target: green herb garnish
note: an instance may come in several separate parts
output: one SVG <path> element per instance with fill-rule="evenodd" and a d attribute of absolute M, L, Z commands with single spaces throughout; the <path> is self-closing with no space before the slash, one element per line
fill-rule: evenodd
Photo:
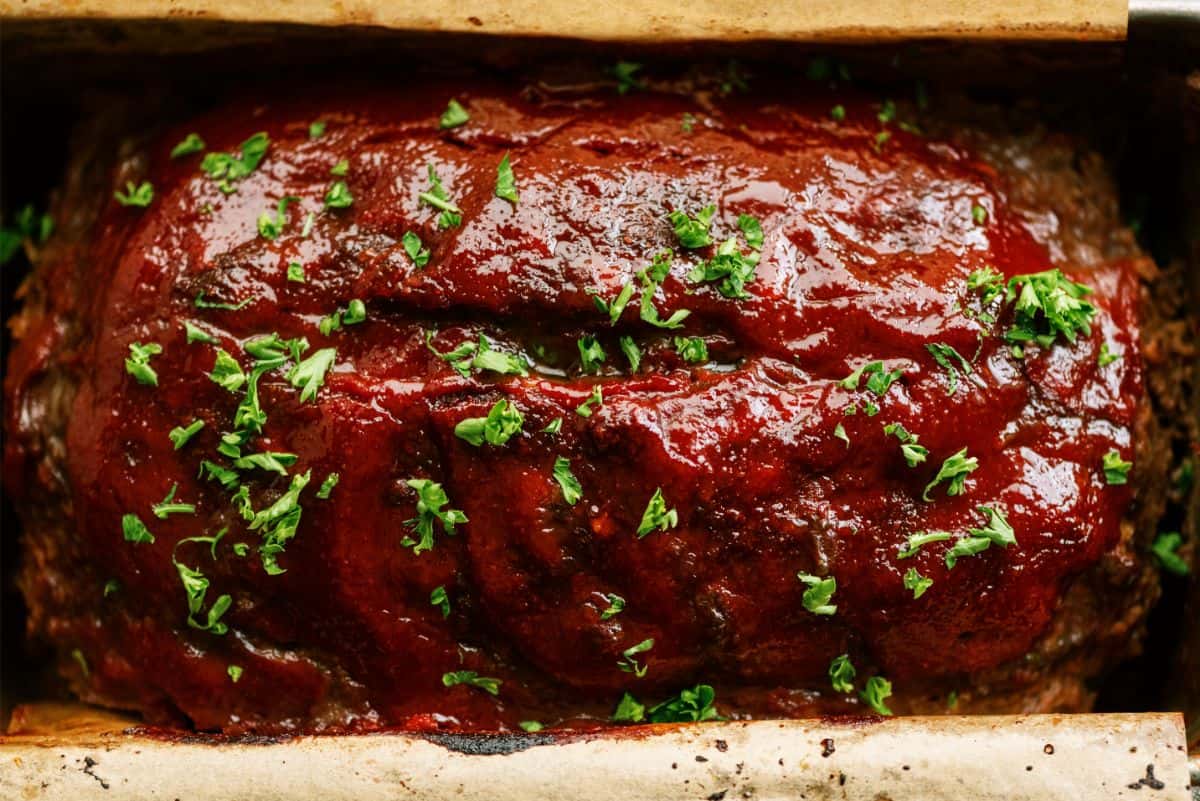
<path fill-rule="evenodd" d="M 648 503 L 637 530 L 637 535 L 639 539 L 644 537 L 655 530 L 665 531 L 678 525 L 678 517 L 677 510 L 672 508 L 668 510 L 662 492 L 661 488 L 657 488 Z"/>

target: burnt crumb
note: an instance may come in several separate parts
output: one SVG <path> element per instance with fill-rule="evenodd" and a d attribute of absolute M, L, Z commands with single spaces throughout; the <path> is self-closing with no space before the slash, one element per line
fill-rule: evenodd
<path fill-rule="evenodd" d="M 735 766 L 735 774 L 740 775 L 744 768 L 744 762 L 738 762 Z"/>
<path fill-rule="evenodd" d="M 1052 755 L 1056 752 L 1053 744 L 1046 744 L 1043 749 L 1044 753 L 1047 755 Z"/>
<path fill-rule="evenodd" d="M 475 16 L 471 16 L 467 18 L 469 23 L 477 27 L 483 27 L 483 21 L 479 17 Z"/>
<path fill-rule="evenodd" d="M 778 763 L 781 768 L 784 764 L 784 762 L 782 758 L 779 758 Z"/>
<path fill-rule="evenodd" d="M 101 786 L 105 790 L 109 789 L 109 784 L 100 777 L 95 774 L 93 769 L 99 763 L 90 756 L 84 756 L 84 766 L 82 772 L 94 778 Z"/>
<path fill-rule="evenodd" d="M 699 763 L 705 763 L 709 761 L 707 758 L 701 755 L 695 755 L 695 761 Z"/>
<path fill-rule="evenodd" d="M 844 786 L 846 782 L 847 778 L 844 773 L 839 773 L 838 780 L 839 786 Z"/>
<path fill-rule="evenodd" d="M 673 762 L 671 765 L 672 770 L 674 770 L 678 769 L 678 766 L 676 762 Z"/>
<path fill-rule="evenodd" d="M 910 766 L 908 765 L 903 765 L 902 768 L 903 771 L 908 771 L 910 770 Z"/>
<path fill-rule="evenodd" d="M 1132 754 L 1137 752 L 1137 746 L 1131 746 L 1128 752 Z"/>
<path fill-rule="evenodd" d="M 1031 765 L 1027 765 L 1025 769 L 1026 769 L 1027 772 L 1029 772 L 1033 771 L 1033 766 Z"/>
<path fill-rule="evenodd" d="M 728 746 L 727 742 L 721 739 L 715 740 L 715 745 L 716 749 L 720 752 L 725 752 L 728 750 Z"/>
<path fill-rule="evenodd" d="M 1139 790 L 1144 786 L 1156 790 L 1161 790 L 1166 788 L 1165 783 L 1155 777 L 1153 764 L 1146 765 L 1146 776 L 1126 786 L 1130 789 Z"/>
<path fill-rule="evenodd" d="M 722 791 L 715 792 L 707 796 L 707 801 L 723 801 L 726 795 L 727 790 L 720 790 Z"/>
<path fill-rule="evenodd" d="M 833 738 L 824 738 L 820 743 L 822 747 L 821 756 L 824 757 L 828 757 L 834 753 L 835 753 L 835 744 Z"/>

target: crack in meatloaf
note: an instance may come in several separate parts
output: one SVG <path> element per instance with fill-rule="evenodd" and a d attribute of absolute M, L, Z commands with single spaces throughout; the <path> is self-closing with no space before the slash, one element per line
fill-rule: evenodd
<path fill-rule="evenodd" d="M 141 712 L 148 721 L 232 732 L 405 728 L 508 729 L 544 725 L 853 713 L 1080 711 L 1091 705 L 1090 679 L 1135 650 L 1159 584 L 1146 557 L 1171 453 L 1146 378 L 1170 360 L 1169 323 L 1148 295 L 1157 273 L 1121 222 L 1107 168 L 1078 141 L 976 106 L 950 113 L 817 88 L 723 94 L 711 89 L 428 82 L 393 89 L 349 87 L 255 96 L 132 140 L 109 118 L 87 130 L 54 211 L 59 229 L 25 286 L 7 378 L 5 476 L 24 523 L 23 586 L 31 633 L 56 645 L 62 670 L 83 699 Z"/>

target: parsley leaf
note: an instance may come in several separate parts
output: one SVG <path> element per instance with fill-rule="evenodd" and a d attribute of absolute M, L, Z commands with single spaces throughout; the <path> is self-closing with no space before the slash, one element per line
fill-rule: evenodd
<path fill-rule="evenodd" d="M 153 187 L 149 181 L 143 181 L 140 185 L 136 185 L 131 181 L 127 181 L 124 194 L 120 190 L 114 191 L 114 198 L 123 206 L 147 207 L 153 199 L 154 193 Z"/>
<path fill-rule="evenodd" d="M 416 532 L 420 536 L 420 540 L 415 542 L 406 537 L 402 544 L 412 546 L 414 555 L 433 548 L 434 522 L 440 522 L 446 534 L 454 536 L 456 525 L 468 522 L 466 515 L 460 510 L 442 508 L 449 504 L 449 500 L 441 484 L 425 479 L 410 479 L 405 483 L 417 493 L 416 517 L 405 521 L 405 525 Z"/>
<path fill-rule="evenodd" d="M 1098 366 L 1102 368 L 1121 360 L 1123 356 L 1121 353 L 1113 351 L 1110 347 L 1108 342 L 1103 342 L 1097 357 Z"/>
<path fill-rule="evenodd" d="M 259 217 L 257 223 L 258 232 L 264 239 L 275 240 L 280 236 L 286 226 L 287 221 L 286 210 L 291 203 L 299 202 L 299 198 L 292 196 L 284 196 L 277 202 L 277 210 L 273 217 L 270 212 L 263 212 Z"/>
<path fill-rule="evenodd" d="M 153 535 L 136 514 L 129 513 L 122 516 L 122 527 L 123 537 L 126 542 L 143 543 L 154 543 L 155 539 Z"/>
<path fill-rule="evenodd" d="M 618 667 L 621 671 L 632 673 L 639 678 L 644 677 L 648 670 L 648 664 L 641 666 L 636 658 L 638 654 L 644 653 L 652 649 L 654 645 L 654 638 L 649 638 L 626 649 L 622 653 L 622 657 L 618 662 Z"/>
<path fill-rule="evenodd" d="M 486 417 L 467 418 L 459 422 L 454 429 L 455 435 L 475 446 L 481 446 L 485 441 L 489 444 L 495 446 L 503 445 L 513 436 L 521 431 L 524 420 L 523 414 L 506 399 L 501 399 L 494 404 Z"/>
<path fill-rule="evenodd" d="M 586 400 L 575 409 L 578 415 L 586 418 L 592 416 L 593 412 L 593 407 L 600 408 L 603 404 L 603 397 L 601 385 L 597 384 L 593 388 L 591 393 Z"/>
<path fill-rule="evenodd" d="M 613 714 L 612 719 L 614 722 L 637 723 L 643 721 L 645 717 L 645 706 L 637 701 L 631 694 L 625 692 L 619 702 Z"/>
<path fill-rule="evenodd" d="M 626 357 L 630 365 L 630 371 L 636 373 L 640 366 L 642 355 L 641 351 L 631 336 L 621 336 L 619 339 L 619 345 L 623 353 Z"/>
<path fill-rule="evenodd" d="M 606 593 L 602 596 L 608 602 L 609 606 L 600 613 L 600 620 L 608 620 L 625 610 L 626 602 L 624 598 L 613 593 Z"/>
<path fill-rule="evenodd" d="M 672 224 L 680 244 L 684 247 L 690 249 L 696 249 L 708 246 L 713 243 L 710 233 L 711 222 L 716 210 L 716 206 L 710 204 L 699 211 L 694 218 L 689 216 L 684 212 L 678 209 L 673 211 L 668 215 L 668 219 Z"/>
<path fill-rule="evenodd" d="M 167 519 L 170 514 L 195 514 L 195 505 L 186 503 L 175 502 L 174 497 L 178 488 L 178 484 L 174 483 L 163 500 L 159 503 L 153 505 L 152 511 L 155 516 L 160 519 Z"/>
<path fill-rule="evenodd" d="M 705 340 L 700 337 L 674 337 L 674 344 L 677 352 L 684 362 L 691 364 L 707 363 L 709 356 Z"/>
<path fill-rule="evenodd" d="M 1132 466 L 1132 462 L 1124 461 L 1116 449 L 1112 449 L 1103 455 L 1102 467 L 1108 485 L 1123 485 L 1127 483 L 1129 472 Z"/>
<path fill-rule="evenodd" d="M 430 258 L 430 252 L 427 248 L 423 248 L 420 237 L 412 231 L 407 231 L 402 238 L 402 244 L 406 253 L 415 266 L 419 269 L 425 267 Z"/>
<path fill-rule="evenodd" d="M 498 695 L 502 680 L 496 678 L 480 677 L 476 671 L 455 671 L 443 674 L 442 680 L 443 686 L 450 687 L 462 684 L 478 688 L 483 690 L 494 696 Z"/>
<path fill-rule="evenodd" d="M 672 508 L 668 510 L 662 492 L 661 488 L 657 488 L 648 503 L 637 530 L 639 540 L 655 530 L 665 531 L 678 525 L 678 517 L 677 510 Z"/>
<path fill-rule="evenodd" d="M 207 153 L 199 166 L 210 178 L 217 181 L 219 189 L 226 194 L 236 192 L 235 183 L 249 176 L 259 165 L 264 157 L 269 146 L 269 136 L 264 132 L 257 132 L 239 145 L 240 156 L 233 156 L 227 153 L 211 152 Z"/>
<path fill-rule="evenodd" d="M 1152 545 L 1151 550 L 1159 564 L 1166 570 L 1176 575 L 1185 576 L 1189 574 L 1190 570 L 1189 563 L 1177 552 L 1184 540 L 1179 532 L 1167 532 L 1158 534 Z"/>
<path fill-rule="evenodd" d="M 200 470 L 200 474 L 210 480 L 218 481 L 225 489 L 230 489 L 239 482 L 239 477 L 236 471 L 224 467 L 218 464 L 208 460 L 202 460 Z"/>
<path fill-rule="evenodd" d="M 919 598 L 933 585 L 933 580 L 923 576 L 914 568 L 909 568 L 904 576 L 903 580 L 904 588 L 912 591 L 914 600 Z"/>
<path fill-rule="evenodd" d="M 576 342 L 580 356 L 582 370 L 586 373 L 594 373 L 599 371 L 601 365 L 606 359 L 605 351 L 593 336 L 584 336 Z"/>
<path fill-rule="evenodd" d="M 555 461 L 552 472 L 561 489 L 564 499 L 569 505 L 573 505 L 581 499 L 582 488 L 578 480 L 571 471 L 570 460 L 565 457 L 558 456 Z"/>
<path fill-rule="evenodd" d="M 289 282 L 306 283 L 306 278 L 305 270 L 301 262 L 288 262 L 286 277 Z"/>
<path fill-rule="evenodd" d="M 640 303 L 640 318 L 645 322 L 658 328 L 675 329 L 682 327 L 683 320 L 690 316 L 690 311 L 685 309 L 676 310 L 665 320 L 661 319 L 657 310 L 653 304 L 653 298 L 658 288 L 670 270 L 670 253 L 662 252 L 655 256 L 650 266 L 637 273 L 643 287 Z"/>
<path fill-rule="evenodd" d="M 437 608 L 441 611 L 443 618 L 448 618 L 451 611 L 451 607 L 448 595 L 444 585 L 439 585 L 432 590 L 430 594 L 430 604 Z"/>
<path fill-rule="evenodd" d="M 885 434 L 894 436 L 901 441 L 901 452 L 909 467 L 915 467 L 925 461 L 929 451 L 918 443 L 919 436 L 911 434 L 899 423 L 890 423 L 884 425 Z"/>
<path fill-rule="evenodd" d="M 878 714 L 891 717 L 892 711 L 885 705 L 885 700 L 893 694 L 891 681 L 879 676 L 873 676 L 868 679 L 864 690 L 860 692 L 860 698 L 874 711 Z"/>
<path fill-rule="evenodd" d="M 505 153 L 497 168 L 497 177 L 494 190 L 496 197 L 507 200 L 516 205 L 518 201 L 518 193 L 515 183 L 515 177 L 509 159 L 509 154 Z"/>
<path fill-rule="evenodd" d="M 311 479 L 311 471 L 307 471 L 303 474 L 292 476 L 288 490 L 268 507 L 256 513 L 250 521 L 249 528 L 253 531 L 261 531 L 262 542 L 259 547 L 263 568 L 270 575 L 278 575 L 286 571 L 277 562 L 279 554 L 283 553 L 287 542 L 294 538 L 303 511 L 299 503 L 299 496 Z"/>
<path fill-rule="evenodd" d="M 1025 343 L 1033 342 L 1043 347 L 1049 347 L 1059 335 L 1073 345 L 1077 336 L 1090 334 L 1090 323 L 1096 312 L 1096 307 L 1081 299 L 1092 292 L 1089 288 L 1066 278 L 1060 270 L 1053 269 L 1039 273 L 1015 276 L 1006 283 L 1006 302 L 1015 302 L 1015 320 L 1005 334 L 1005 340 L 1014 346 L 1014 355 L 1022 355 Z"/>
<path fill-rule="evenodd" d="M 435 349 L 432 344 L 433 332 L 425 331 L 426 348 L 437 357 L 447 362 L 463 377 L 468 377 L 473 369 L 481 371 L 486 370 L 509 375 L 526 375 L 524 358 L 491 348 L 488 338 L 481 333 L 478 343 L 466 341 L 450 351 L 443 353 Z"/>
<path fill-rule="evenodd" d="M 333 365 L 336 355 L 336 348 L 323 348 L 295 364 L 288 373 L 286 377 L 293 387 L 301 389 L 300 400 L 303 403 L 314 399 L 320 387 L 324 385 L 326 375 Z"/>
<path fill-rule="evenodd" d="M 951 357 L 956 360 L 964 373 L 970 375 L 973 371 L 972 365 L 951 346 L 943 343 L 930 343 L 925 346 L 936 362 L 948 373 L 948 395 L 953 395 L 957 388 L 959 371 L 951 361 Z"/>
<path fill-rule="evenodd" d="M 244 671 L 242 667 L 231 663 L 227 668 L 227 674 L 233 683 L 237 683 L 243 675 Z"/>
<path fill-rule="evenodd" d="M 930 493 L 937 485 L 943 481 L 949 482 L 946 491 L 947 496 L 956 496 L 963 493 L 966 477 L 978 468 L 978 458 L 966 456 L 967 448 L 965 447 L 953 454 L 945 460 L 933 480 L 926 485 L 922 496 L 925 501 L 931 501 Z"/>
<path fill-rule="evenodd" d="M 918 553 L 922 546 L 931 543 L 949 541 L 955 536 L 949 532 L 939 531 L 918 531 L 908 537 L 905 544 L 899 552 L 897 558 L 902 559 L 911 557 Z"/>
<path fill-rule="evenodd" d="M 520 721 L 518 724 L 522 730 L 528 733 L 535 733 L 544 730 L 544 725 L 538 721 L 534 720 L 529 720 L 527 721 Z"/>
<path fill-rule="evenodd" d="M 198 293 L 194 302 L 195 308 L 236 311 L 242 309 L 251 302 L 252 298 L 247 298 L 236 304 L 209 301 L 205 300 L 203 291 Z"/>
<path fill-rule="evenodd" d="M 344 177 L 348 174 L 349 168 L 349 161 L 346 159 L 341 159 L 330 170 L 330 174 L 339 177 Z"/>
<path fill-rule="evenodd" d="M 126 372 L 135 378 L 137 382 L 144 385 L 158 386 L 157 372 L 149 365 L 150 358 L 163 352 L 162 346 L 156 343 L 141 344 L 136 342 L 129 345 L 130 356 L 126 358 L 125 363 Z"/>
<path fill-rule="evenodd" d="M 682 690 L 678 696 L 669 699 L 651 708 L 646 714 L 651 722 L 656 723 L 696 722 L 721 719 L 714 705 L 715 693 L 711 685 L 699 684 L 692 688 Z"/>
<path fill-rule="evenodd" d="M 189 134 L 172 149 L 170 153 L 170 158 L 175 159 L 202 151 L 205 147 L 205 142 L 199 135 L 193 132 Z"/>
<path fill-rule="evenodd" d="M 237 392 L 246 382 L 246 375 L 237 360 L 224 350 L 219 348 L 216 357 L 213 368 L 209 375 L 211 380 L 231 392 Z"/>
<path fill-rule="evenodd" d="M 331 184 L 324 197 L 324 207 L 326 210 L 347 208 L 351 206 L 354 199 L 345 181 L 339 180 Z"/>
<path fill-rule="evenodd" d="M 318 499 L 324 500 L 329 499 L 333 490 L 340 481 L 340 474 L 336 472 L 330 472 L 320 486 L 315 494 Z"/>
<path fill-rule="evenodd" d="M 744 214 L 740 214 L 737 221 L 738 227 L 742 232 L 746 242 L 749 247 L 756 251 L 761 250 L 764 242 L 764 235 L 762 230 L 760 221 L 756 218 L 750 215 Z"/>
<path fill-rule="evenodd" d="M 844 442 L 847 448 L 852 444 L 843 424 L 839 422 L 835 427 L 834 432 L 834 436 L 838 439 Z"/>
<path fill-rule="evenodd" d="M 829 114 L 831 119 L 836 122 L 841 122 L 845 120 L 846 114 L 845 107 L 840 104 L 831 107 Z"/>
<path fill-rule="evenodd" d="M 625 284 L 612 301 L 606 301 L 596 293 L 592 295 L 593 301 L 599 311 L 609 317 L 610 325 L 614 325 L 621 316 L 633 294 L 634 287 L 631 282 Z"/>
<path fill-rule="evenodd" d="M 642 69 L 642 64 L 624 61 L 619 61 L 608 71 L 617 79 L 617 90 L 619 94 L 624 95 L 631 89 L 645 89 L 645 84 L 639 78 L 635 77 L 635 73 Z"/>
<path fill-rule="evenodd" d="M 443 229 L 460 225 L 462 218 L 462 211 L 449 198 L 433 165 L 429 164 L 427 168 L 430 185 L 430 189 L 418 195 L 420 201 L 441 211 L 438 220 L 439 227 Z"/>
<path fill-rule="evenodd" d="M 723 242 L 712 259 L 696 265 L 687 276 L 690 281 L 697 283 L 720 281 L 717 288 L 721 295 L 730 299 L 745 299 L 751 297 L 745 289 L 745 285 L 755 280 L 755 273 L 759 258 L 757 252 L 746 256 L 738 250 L 736 239 L 732 237 Z"/>
<path fill-rule="evenodd" d="M 191 438 L 203 428 L 205 424 L 202 419 L 197 419 L 185 427 L 174 427 L 168 434 L 169 439 L 173 444 L 175 450 L 181 449 Z"/>
<path fill-rule="evenodd" d="M 835 614 L 838 606 L 829 603 L 837 588 L 836 578 L 832 576 L 823 579 L 814 575 L 803 573 L 798 573 L 797 578 L 808 586 L 803 595 L 802 600 L 805 609 L 813 614 L 829 616 Z"/>
<path fill-rule="evenodd" d="M 558 434 L 561 430 L 563 422 L 563 418 L 561 416 L 556 418 L 546 425 L 542 430 L 542 432 L 552 434 Z"/>
<path fill-rule="evenodd" d="M 968 536 L 961 538 L 946 552 L 944 559 L 947 569 L 953 569 L 960 557 L 979 555 L 993 544 L 1003 547 L 1016 544 L 1015 532 L 1001 510 L 980 506 L 977 511 L 985 515 L 987 521 L 984 528 L 972 528 L 968 530 Z"/>
<path fill-rule="evenodd" d="M 971 291 L 979 292 L 981 296 L 981 301 L 984 306 L 990 305 L 993 300 L 1004 293 L 1004 279 L 1002 275 L 989 267 L 974 271 L 967 278 L 967 288 Z"/>
<path fill-rule="evenodd" d="M 238 458 L 233 462 L 233 467 L 240 470 L 247 470 L 255 468 L 270 472 L 274 472 L 282 476 L 287 476 L 286 468 L 294 464 L 298 458 L 295 454 L 278 452 L 261 452 L 249 454 Z"/>
<path fill-rule="evenodd" d="M 842 654 L 832 660 L 828 669 L 828 673 L 833 691 L 840 693 L 851 693 L 854 689 L 853 683 L 856 676 L 856 671 L 851 662 L 848 654 Z"/>
<path fill-rule="evenodd" d="M 985 207 L 977 203 L 972 205 L 971 214 L 972 218 L 976 225 L 984 225 L 988 218 L 988 213 Z"/>
<path fill-rule="evenodd" d="M 469 115 L 465 108 L 455 99 L 452 98 L 439 118 L 439 128 L 445 130 L 460 126 L 469 121 Z"/>
<path fill-rule="evenodd" d="M 328 124 L 322 120 L 317 120 L 310 123 L 308 131 L 309 139 L 314 140 L 321 138 L 324 134 Z"/>

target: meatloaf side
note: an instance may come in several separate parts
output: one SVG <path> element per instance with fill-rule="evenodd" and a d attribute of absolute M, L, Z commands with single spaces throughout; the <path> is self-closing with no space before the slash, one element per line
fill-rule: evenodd
<path fill-rule="evenodd" d="M 6 479 L 25 523 L 24 586 L 32 633 L 56 644 L 62 669 L 83 699 L 142 712 L 149 721 L 236 732 L 406 727 L 472 730 L 721 716 L 1086 710 L 1093 676 L 1134 650 L 1158 583 L 1144 556 L 1169 457 L 1146 389 L 1143 354 L 1154 350 L 1145 283 L 1156 271 L 1118 220 L 1115 191 L 1103 165 L 1077 141 L 982 119 L 971 126 L 844 90 L 662 91 L 426 80 L 406 87 L 347 87 L 256 95 L 119 145 L 99 136 L 75 159 L 56 209 L 60 229 L 27 284 L 6 381 Z"/>

